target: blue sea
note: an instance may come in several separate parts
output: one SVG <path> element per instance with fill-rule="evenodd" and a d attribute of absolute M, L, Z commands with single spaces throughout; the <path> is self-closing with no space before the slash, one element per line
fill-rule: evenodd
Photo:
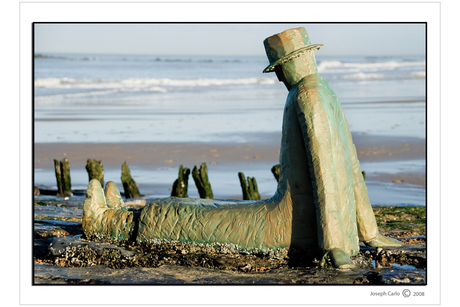
<path fill-rule="evenodd" d="M 35 54 L 34 65 L 34 143 L 164 142 L 223 142 L 228 143 L 269 142 L 273 141 L 260 136 L 280 133 L 284 105 L 287 95 L 286 87 L 278 81 L 274 73 L 261 73 L 269 63 L 265 56 L 193 56 L 145 55 L 60 54 Z M 426 138 L 426 64 L 424 56 L 322 56 L 320 50 L 316 55 L 319 72 L 331 85 L 341 102 L 353 134 Z M 424 171 L 426 160 L 417 160 L 393 165 L 393 171 Z M 35 171 L 35 180 L 49 183 L 52 172 Z M 424 197 L 410 200 L 411 204 L 422 205 L 426 201 Z M 272 174 L 267 173 L 270 183 L 265 190 L 274 191 Z M 366 166 L 368 170 L 386 168 L 376 164 Z M 83 169 L 81 176 L 80 184 L 84 185 L 87 179 Z M 171 178 L 177 175 L 177 170 L 173 170 Z"/>

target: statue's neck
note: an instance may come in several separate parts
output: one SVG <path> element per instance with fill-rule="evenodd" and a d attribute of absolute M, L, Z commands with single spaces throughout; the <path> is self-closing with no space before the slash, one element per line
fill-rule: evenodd
<path fill-rule="evenodd" d="M 282 68 L 283 80 L 282 80 L 288 89 L 289 90 L 296 84 L 305 77 L 312 74 L 318 73 L 316 61 L 314 53 L 317 50 L 309 50 L 298 57 L 282 65 L 281 70 Z"/>

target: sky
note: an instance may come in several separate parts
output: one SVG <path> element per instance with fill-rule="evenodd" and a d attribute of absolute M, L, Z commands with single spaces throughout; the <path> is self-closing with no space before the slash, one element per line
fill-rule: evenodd
<path fill-rule="evenodd" d="M 275 23 L 250 24 L 232 23 L 228 24 L 216 23 L 131 23 L 119 24 L 101 23 L 97 24 L 71 23 L 34 23 L 34 37 L 35 53 L 79 53 L 102 54 L 138 54 L 161 55 L 264 55 L 263 39 L 290 28 L 305 27 L 309 35 L 312 44 L 323 44 L 322 55 L 371 55 L 375 56 L 392 55 L 425 55 L 426 33 L 425 23 L 348 23 L 344 24 L 336 23 L 291 23 L 287 24 Z"/>

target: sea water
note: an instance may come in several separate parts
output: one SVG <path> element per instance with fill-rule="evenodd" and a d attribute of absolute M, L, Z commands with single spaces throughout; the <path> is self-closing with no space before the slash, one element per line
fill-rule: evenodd
<path fill-rule="evenodd" d="M 256 133 L 281 131 L 281 121 L 287 90 L 277 79 L 274 73 L 261 73 L 268 64 L 267 58 L 252 56 L 240 57 L 218 56 L 85 55 L 81 54 L 36 54 L 34 61 L 34 142 L 205 142 L 223 141 L 236 142 L 252 141 L 245 138 Z M 419 123 L 424 121 L 425 101 L 425 57 L 410 56 L 394 57 L 317 57 L 318 69 L 324 78 L 329 82 L 339 98 L 348 117 L 364 114 L 360 120 L 349 120 L 352 131 L 371 130 L 383 134 L 393 135 L 396 131 L 382 131 L 385 125 L 377 125 L 380 120 L 392 119 L 402 123 L 408 108 L 414 110 L 413 122 L 404 133 L 419 137 L 426 131 Z M 396 101 L 409 101 L 418 103 L 401 105 L 387 104 Z"/>
<path fill-rule="evenodd" d="M 111 142 L 222 142 L 226 143 L 273 142 L 263 136 L 281 132 L 282 115 L 287 94 L 285 86 L 278 81 L 274 73 L 261 73 L 269 63 L 265 56 L 195 56 L 139 55 L 65 54 L 36 54 L 34 58 L 34 143 L 76 142 L 90 143 Z M 316 56 L 319 72 L 331 85 L 341 102 L 352 132 L 358 134 L 426 138 L 426 64 L 424 56 L 399 56 L 383 57 L 349 56 L 321 56 L 319 51 Z M 259 189 L 273 191 L 276 184 L 269 173 L 258 178 Z M 35 170 L 35 180 L 42 180 L 43 170 Z M 177 174 L 177 170 L 164 175 L 173 180 Z M 219 182 L 214 184 L 228 190 L 229 185 Z M 409 202 L 413 204 L 424 204 L 424 198 L 419 202 Z M 233 190 L 240 189 L 237 181 Z M 215 176 L 225 178 L 226 173 Z"/>

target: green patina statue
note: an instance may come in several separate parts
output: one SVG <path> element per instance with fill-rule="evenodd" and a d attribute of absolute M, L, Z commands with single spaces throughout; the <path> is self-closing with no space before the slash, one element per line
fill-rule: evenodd
<path fill-rule="evenodd" d="M 83 228 L 87 237 L 111 240 L 121 240 L 130 239 L 139 242 L 156 239 L 184 242 L 209 243 L 233 243 L 246 250 L 259 249 L 279 249 L 288 247 L 321 252 L 329 255 L 337 268 L 352 268 L 356 266 L 350 258 L 359 252 L 359 240 L 372 247 L 400 246 L 402 242 L 383 236 L 379 233 L 351 135 L 339 101 L 331 87 L 318 72 L 314 54 L 323 45 L 311 45 L 305 28 L 295 28 L 265 39 L 264 44 L 270 64 L 263 72 L 275 72 L 278 78 L 289 90 L 284 112 L 280 158 L 280 169 L 278 186 L 273 198 L 256 201 L 228 201 L 207 199 L 169 198 L 154 201 L 139 211 L 133 211 L 126 208 L 115 184 L 109 181 L 104 192 L 98 180 L 91 180 L 84 205 Z"/>

